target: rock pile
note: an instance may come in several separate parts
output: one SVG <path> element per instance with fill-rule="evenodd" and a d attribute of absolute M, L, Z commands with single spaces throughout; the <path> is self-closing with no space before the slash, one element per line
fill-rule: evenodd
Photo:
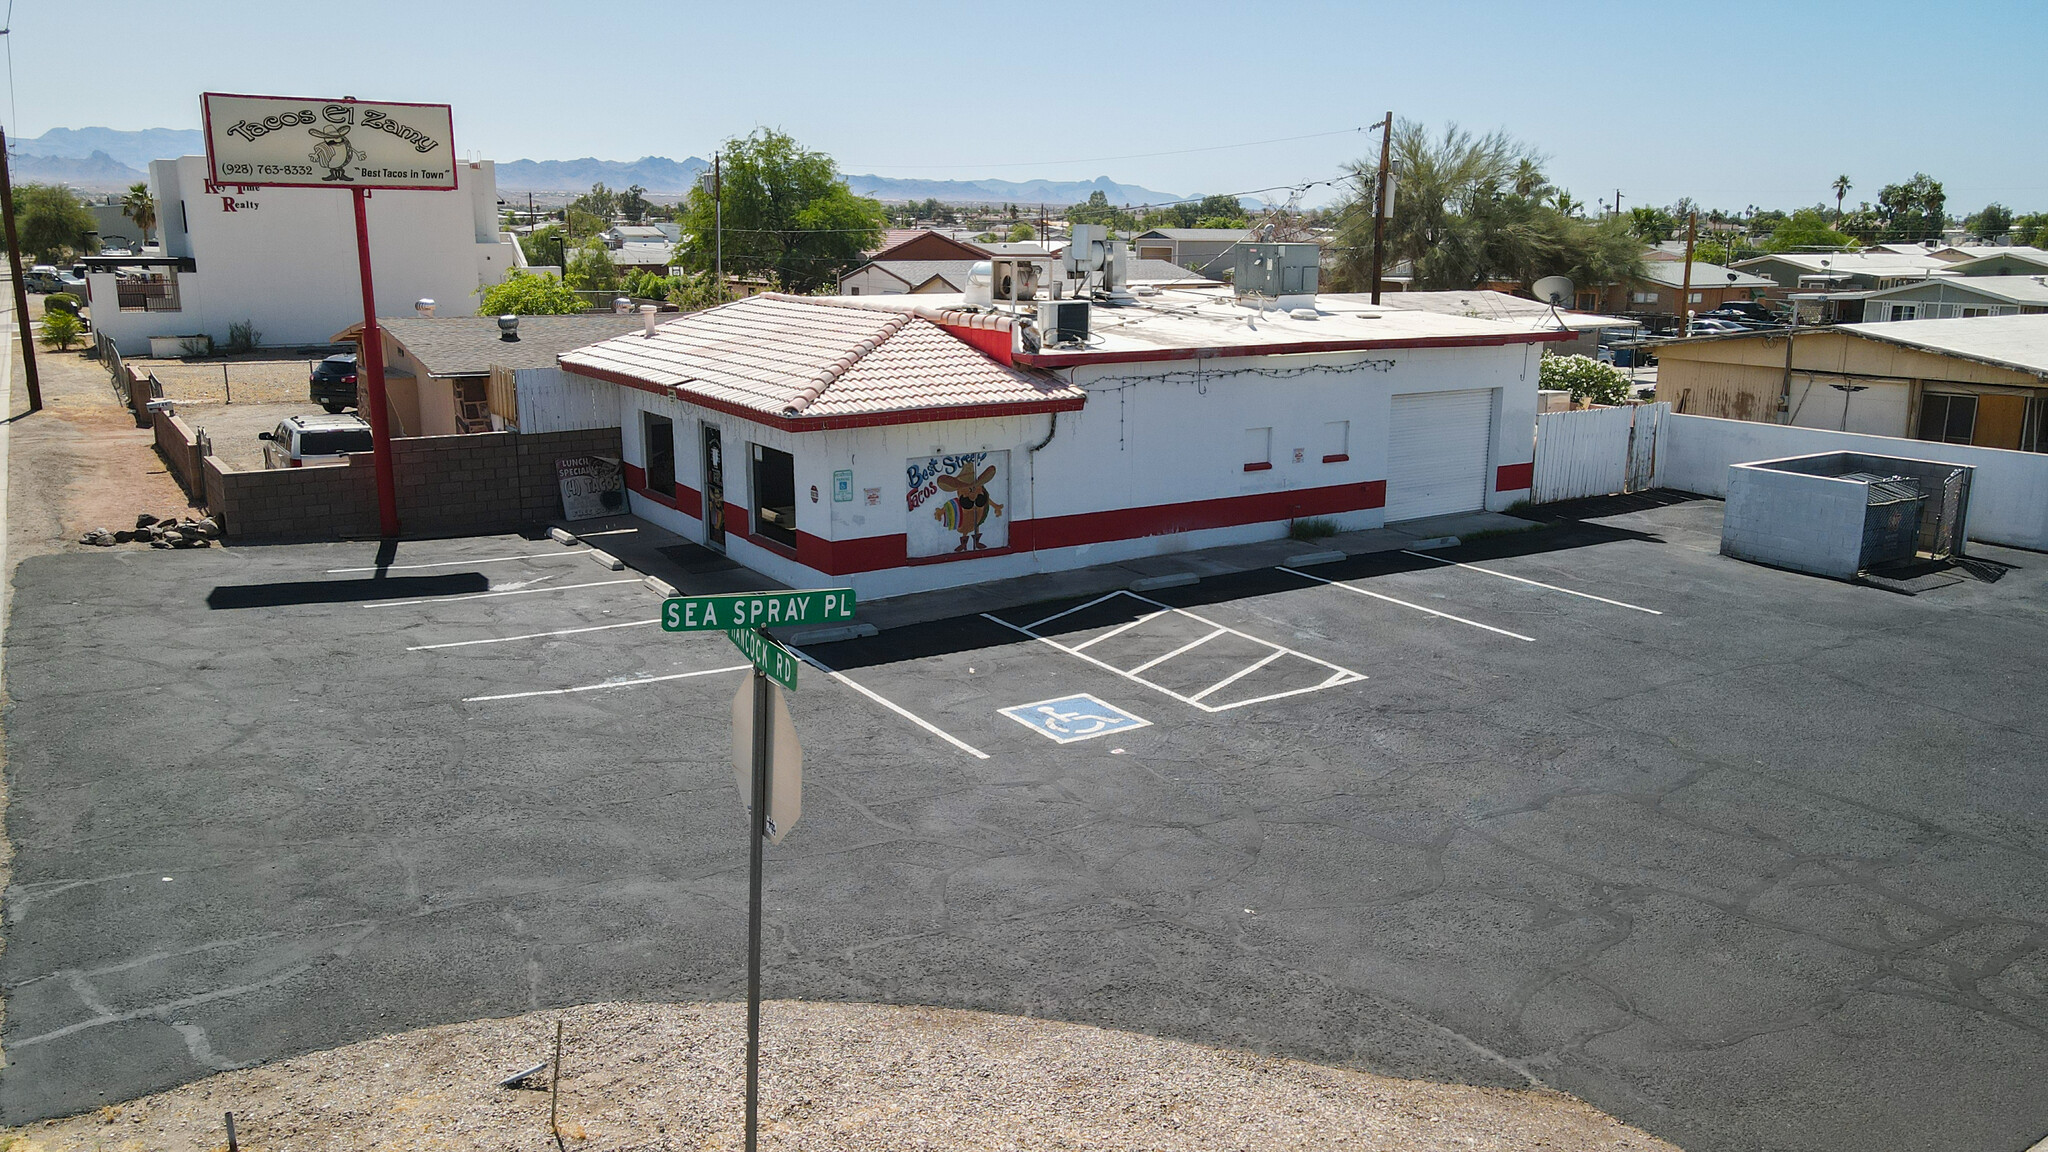
<path fill-rule="evenodd" d="M 84 534 L 79 543 L 103 547 L 132 542 L 146 543 L 155 548 L 206 548 L 221 535 L 218 525 L 212 518 L 178 520 L 170 517 L 159 518 L 146 513 L 138 515 L 135 530 L 110 531 L 104 528 L 96 528 Z"/>

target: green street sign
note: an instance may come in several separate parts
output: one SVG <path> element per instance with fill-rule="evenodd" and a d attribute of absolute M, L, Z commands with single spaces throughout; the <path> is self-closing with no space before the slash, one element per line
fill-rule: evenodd
<path fill-rule="evenodd" d="M 845 623 L 855 615 L 855 592 L 851 589 L 816 590 L 683 596 L 665 600 L 661 620 L 664 631 L 699 631 Z"/>
<path fill-rule="evenodd" d="M 767 677 L 791 691 L 797 688 L 797 659 L 790 651 L 770 638 L 754 630 L 737 628 L 727 630 L 727 636 L 738 649 Z"/>

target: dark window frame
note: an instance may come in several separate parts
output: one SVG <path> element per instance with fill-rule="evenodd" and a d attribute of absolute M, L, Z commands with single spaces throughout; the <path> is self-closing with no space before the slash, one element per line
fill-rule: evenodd
<path fill-rule="evenodd" d="M 644 466 L 643 471 L 645 488 L 650 492 L 673 499 L 677 492 L 675 432 L 675 421 L 669 416 L 643 410 L 641 424 Z M 665 428 L 666 436 L 659 434 Z"/>
<path fill-rule="evenodd" d="M 768 542 L 793 549 L 797 546 L 796 524 L 796 489 L 793 454 L 752 442 L 749 455 L 749 502 L 751 506 L 753 535 Z"/>

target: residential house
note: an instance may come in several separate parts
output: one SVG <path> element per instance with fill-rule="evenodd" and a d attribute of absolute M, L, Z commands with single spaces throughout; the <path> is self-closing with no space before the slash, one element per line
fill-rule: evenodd
<path fill-rule="evenodd" d="M 202 336 L 224 344 L 233 325 L 248 323 L 266 346 L 324 344 L 333 332 L 362 317 L 356 232 L 350 195 L 334 189 L 213 185 L 203 155 L 152 162 L 149 185 L 156 200 L 161 252 L 86 258 L 95 330 L 125 355 L 149 353 L 152 341 Z M 499 228 L 494 165 L 486 160 L 458 165 L 459 188 L 448 191 L 380 190 L 365 203 L 376 299 L 400 306 L 429 297 L 446 316 L 473 314 L 479 291 L 527 264 L 518 244 Z"/>
<path fill-rule="evenodd" d="M 1861 252 L 1795 253 L 1774 253 L 1735 262 L 1732 268 L 1771 280 L 1770 297 L 1783 300 L 1790 292 L 1865 292 L 1920 280 L 1949 270 L 1951 262 L 1926 253 L 1898 252 L 1879 249 Z"/>
<path fill-rule="evenodd" d="M 2048 275 L 2048 251 L 2029 247 L 2010 247 L 1950 264 L 1949 270 L 1960 276 L 2007 276 L 2018 275 L 2033 276 Z"/>
<path fill-rule="evenodd" d="M 1730 301 L 1748 302 L 1755 299 L 1775 285 L 1768 279 L 1719 265 L 1697 261 L 1691 263 L 1689 279 L 1684 260 L 1645 260 L 1641 278 L 1579 292 L 1575 303 L 1581 310 L 1648 317 L 1674 326 L 1689 312 L 1699 313 L 1713 310 Z"/>
<path fill-rule="evenodd" d="M 1252 238 L 1249 229 L 1161 228 L 1140 233 L 1132 239 L 1133 256 L 1142 260 L 1159 260 L 1190 269 L 1208 278 L 1221 279 L 1225 271 L 1234 271 L 1234 248 Z"/>
<path fill-rule="evenodd" d="M 615 269 L 622 275 L 628 275 L 638 272 L 647 272 L 659 276 L 666 276 L 674 253 L 674 246 L 666 242 L 628 241 L 606 250 Z"/>
<path fill-rule="evenodd" d="M 1528 298 L 1490 290 L 1383 292 L 1379 308 L 1397 310 L 1415 310 L 1493 320 L 1534 331 L 1567 331 L 1572 337 L 1546 345 L 1548 351 L 1559 355 L 1596 355 L 1601 332 L 1637 331 L 1645 326 L 1638 320 L 1584 311 L 1554 310 L 1547 304 Z M 1369 293 L 1325 294 L 1319 300 L 1370 304 Z"/>
<path fill-rule="evenodd" d="M 1957 275 L 1932 278 L 1864 294 L 1862 300 L 1862 321 L 1899 321 L 1921 319 L 1978 317 L 2048 312 L 2048 272 L 2029 275 Z"/>
<path fill-rule="evenodd" d="M 424 316 L 381 318 L 388 412 L 394 436 L 440 436 L 520 429 L 557 430 L 530 415 L 522 425 L 520 408 L 512 397 L 515 372 L 520 380 L 559 375 L 555 360 L 563 352 L 643 327 L 642 317 L 629 314 L 518 316 L 508 336 L 496 317 L 452 317 Z M 593 398 L 549 379 L 545 385 L 528 385 L 527 396 L 575 412 L 612 399 L 608 394 Z M 334 337 L 361 344 L 360 322 Z M 615 418 L 616 404 L 596 410 Z"/>
<path fill-rule="evenodd" d="M 622 224 L 613 226 L 599 234 L 600 239 L 607 247 L 615 249 L 627 244 L 660 244 L 672 246 L 680 240 L 680 227 L 673 224 L 652 224 L 632 225 Z"/>
<path fill-rule="evenodd" d="M 1325 297 L 1312 312 L 1252 314 L 1225 290 L 1170 288 L 1113 305 L 1091 301 L 1089 342 L 1047 347 L 1009 312 L 965 311 L 960 296 L 753 297 L 561 354 L 562 380 L 615 388 L 631 511 L 794 587 L 851 583 L 864 599 L 1194 548 L 1284 537 L 1292 520 L 1324 516 L 1344 530 L 1445 513 L 1508 506 L 1529 495 L 1538 375 L 1527 368 L 1530 351 L 1565 334 L 1484 317 L 1383 309 Z"/>
<path fill-rule="evenodd" d="M 1846 324 L 1791 332 L 1781 330 L 1696 338 L 1660 346 L 1657 398 L 1683 413 L 2012 449 L 2048 452 L 2048 314 Z"/>

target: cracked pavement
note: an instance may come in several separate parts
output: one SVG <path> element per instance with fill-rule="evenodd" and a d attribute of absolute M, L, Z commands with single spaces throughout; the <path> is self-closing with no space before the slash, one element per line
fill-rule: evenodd
<path fill-rule="evenodd" d="M 1446 556 L 1663 610 L 1653 617 L 1398 555 L 1359 557 L 1316 573 L 1535 637 L 1529 644 L 1268 570 L 1154 594 L 1159 600 L 1370 678 L 1211 715 L 973 615 L 815 650 L 852 679 L 990 755 L 974 760 L 808 667 L 791 707 L 806 750 L 804 820 L 768 855 L 767 995 L 966 1007 L 1051 1017 L 1418 1077 L 1566 1090 L 1690 1150 L 2026 1148 L 2048 1123 L 2048 720 L 2042 709 L 2048 570 L 2040 555 L 1980 548 L 2013 570 L 1910 597 L 1742 564 L 1717 555 L 1719 504 L 1695 500 L 1473 545 Z M 733 999 L 743 994 L 745 852 L 725 728 L 737 673 L 480 703 L 471 698 L 697 672 L 738 662 L 725 639 L 633 627 L 419 652 L 407 648 L 629 623 L 657 603 L 635 583 L 446 603 L 207 608 L 215 587 L 317 583 L 375 550 L 349 544 L 35 557 L 20 566 L 9 645 L 9 831 L 17 850 L 0 972 L 7 996 L 0 1115 L 14 1124 L 128 1098 L 212 1073 L 404 1028 L 597 1000 Z M 484 574 L 503 591 L 597 580 L 551 544 L 504 537 L 401 544 L 397 561 Z M 1146 728 L 1059 746 L 996 709 L 1086 691 L 1153 722 Z M 1175 659 L 1173 674 L 1213 683 L 1244 658 L 1216 644 Z"/>

